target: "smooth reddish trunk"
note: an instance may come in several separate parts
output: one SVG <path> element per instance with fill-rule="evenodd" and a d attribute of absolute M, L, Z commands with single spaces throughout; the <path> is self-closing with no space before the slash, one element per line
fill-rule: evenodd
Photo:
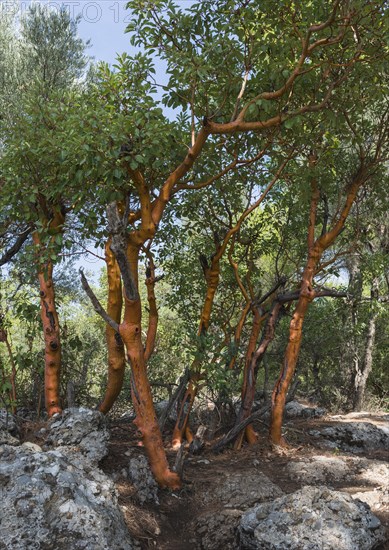
<path fill-rule="evenodd" d="M 182 485 L 178 475 L 170 471 L 163 445 L 162 438 L 154 408 L 152 396 L 147 374 L 146 364 L 144 358 L 144 350 L 141 337 L 141 305 L 140 300 L 132 301 L 125 299 L 125 308 L 124 319 L 120 326 L 120 334 L 125 345 L 132 372 L 131 387 L 132 399 L 136 415 L 135 423 L 141 434 L 143 443 L 148 456 L 151 469 L 155 478 L 160 486 L 176 489 Z"/>
<path fill-rule="evenodd" d="M 141 302 L 139 297 L 133 301 L 124 296 L 124 316 L 119 328 L 120 335 L 125 346 L 128 360 L 131 366 L 131 391 L 133 404 L 136 415 L 135 423 L 141 435 L 153 475 L 160 486 L 175 489 L 181 487 L 181 481 L 178 475 L 169 469 L 161 433 L 155 412 L 151 390 L 147 374 L 147 367 L 145 359 L 145 352 L 142 341 L 141 318 Z M 138 266 L 139 250 L 137 246 L 129 245 L 127 251 L 128 261 L 136 287 L 138 284 Z"/>
<path fill-rule="evenodd" d="M 237 350 L 232 357 L 228 366 L 229 370 L 234 369 L 236 363 L 237 355 L 240 343 L 242 333 L 245 322 L 249 311 L 251 306 L 249 301 L 245 306 L 243 310 L 235 332 L 234 341 L 235 349 Z"/>
<path fill-rule="evenodd" d="M 180 448 L 185 433 L 186 438 L 189 443 L 193 440 L 193 436 L 188 426 L 188 420 L 194 401 L 198 391 L 198 384 L 200 376 L 199 372 L 193 372 L 190 378 L 187 389 L 181 402 L 176 423 L 173 431 L 172 440 L 172 448 L 176 450 Z"/>
<path fill-rule="evenodd" d="M 287 392 L 295 371 L 302 338 L 302 332 L 303 322 L 311 299 L 308 296 L 304 295 L 299 299 L 290 324 L 288 344 L 286 350 L 282 369 L 272 394 L 272 412 L 270 434 L 271 441 L 277 445 L 282 445 L 284 442 L 282 438 L 282 432 L 283 414 L 286 400 Z"/>
<path fill-rule="evenodd" d="M 108 378 L 106 391 L 103 400 L 98 407 L 99 411 L 105 414 L 109 412 L 116 400 L 122 389 L 125 371 L 125 355 L 123 342 L 120 336 L 111 326 L 106 325 L 106 337 L 108 356 Z M 123 303 L 120 271 L 113 253 L 110 248 L 110 241 L 107 241 L 105 249 L 105 256 L 107 267 L 108 291 L 107 312 L 110 317 L 119 324 L 121 323 L 122 303 Z"/>
<path fill-rule="evenodd" d="M 62 409 L 60 397 L 61 350 L 59 321 L 55 303 L 55 295 L 53 281 L 53 264 L 49 260 L 40 270 L 38 274 L 40 289 L 41 317 L 44 335 L 45 349 L 45 404 L 47 413 L 49 417 L 56 413 L 60 413 Z M 35 231 L 33 238 L 35 245 L 40 245 L 40 240 L 38 235 Z"/>
<path fill-rule="evenodd" d="M 301 281 L 299 298 L 290 323 L 289 338 L 280 375 L 275 385 L 272 396 L 272 413 L 270 431 L 270 439 L 274 445 L 284 445 L 285 443 L 282 437 L 282 427 L 284 410 L 288 389 L 296 368 L 302 337 L 302 330 L 305 316 L 310 303 L 315 297 L 315 292 L 313 288 L 313 280 L 323 253 L 327 249 L 332 245 L 342 230 L 344 226 L 359 189 L 363 185 L 365 178 L 363 159 L 361 159 L 361 165 L 353 180 L 349 186 L 344 205 L 337 219 L 329 231 L 323 231 L 320 237 L 315 240 L 315 230 L 318 202 L 320 198 L 320 192 L 316 181 L 312 179 L 312 189 L 307 241 L 308 247 L 308 257 Z M 314 165 L 317 161 L 312 154 L 309 164 Z"/>
<path fill-rule="evenodd" d="M 155 269 L 154 265 L 151 260 L 146 273 L 147 277 L 146 280 L 147 296 L 149 308 L 149 318 L 147 334 L 145 348 L 145 361 L 147 362 L 150 358 L 154 351 L 158 325 L 158 312 L 156 303 L 155 290 Z"/>
<path fill-rule="evenodd" d="M 246 353 L 243 377 L 243 381 L 241 395 L 242 404 L 236 420 L 236 424 L 241 423 L 239 422 L 250 415 L 255 393 L 254 368 L 256 366 L 252 364 L 252 359 L 255 351 L 256 345 L 261 329 L 263 320 L 257 308 L 253 310 L 254 316 L 250 337 Z M 257 438 L 254 429 L 248 426 L 237 438 L 234 445 L 234 449 L 240 449 L 244 436 L 246 433 L 253 444 Z"/>
<path fill-rule="evenodd" d="M 275 302 L 272 307 L 267 319 L 266 327 L 259 346 L 254 353 L 253 347 L 256 343 L 264 317 L 260 317 L 258 311 L 257 313 L 252 332 L 252 341 L 250 340 L 245 366 L 245 376 L 242 391 L 242 405 L 237 418 L 236 425 L 237 425 L 250 416 L 254 402 L 257 377 L 259 366 L 266 352 L 269 345 L 274 338 L 277 321 L 281 310 L 282 306 L 279 302 Z M 248 425 L 245 431 L 246 438 L 249 444 L 256 443 L 257 437 L 252 425 Z M 243 434 L 242 432 L 235 442 L 235 448 L 239 449 L 243 440 Z"/>

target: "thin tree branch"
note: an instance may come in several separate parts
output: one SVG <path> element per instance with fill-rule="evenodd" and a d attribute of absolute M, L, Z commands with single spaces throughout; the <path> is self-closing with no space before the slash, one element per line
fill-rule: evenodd
<path fill-rule="evenodd" d="M 7 263 L 15 256 L 29 236 L 33 228 L 32 227 L 28 227 L 20 234 L 13 245 L 4 253 L 0 259 L 0 267 Z"/>
<path fill-rule="evenodd" d="M 83 272 L 82 268 L 80 268 L 79 271 L 81 279 L 81 283 L 84 290 L 90 299 L 93 306 L 95 310 L 104 320 L 108 324 L 119 334 L 119 324 L 112 319 L 107 313 L 102 306 L 92 290 Z"/>

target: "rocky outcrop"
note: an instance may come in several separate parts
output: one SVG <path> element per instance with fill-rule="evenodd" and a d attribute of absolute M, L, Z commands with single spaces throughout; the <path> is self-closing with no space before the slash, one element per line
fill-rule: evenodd
<path fill-rule="evenodd" d="M 285 405 L 285 416 L 287 419 L 298 418 L 316 418 L 324 416 L 326 413 L 326 409 L 317 407 L 305 405 L 297 401 L 291 401 Z"/>
<path fill-rule="evenodd" d="M 242 517 L 239 527 L 239 547 L 243 549 L 280 550 L 351 550 L 361 549 L 370 550 L 376 547 L 380 543 L 385 541 L 385 532 L 378 518 L 372 514 L 367 504 L 357 500 L 353 500 L 349 495 L 323 487 L 306 486 L 294 493 L 266 503 L 260 504 L 249 510 Z"/>
<path fill-rule="evenodd" d="M 12 414 L 8 413 L 5 409 L 0 409 L 0 444 L 16 445 L 20 444 L 18 437 L 18 428 L 14 418 Z"/>
<path fill-rule="evenodd" d="M 353 498 L 367 503 L 374 512 L 388 511 L 389 489 L 388 485 L 389 475 L 389 464 L 383 461 L 374 460 L 353 456 L 336 456 L 332 457 L 317 455 L 297 460 L 292 460 L 287 464 L 286 469 L 292 481 L 300 481 L 306 484 L 331 485 L 335 483 L 339 486 L 343 486 L 342 491 L 348 492 Z"/>
<path fill-rule="evenodd" d="M 0 428 L 6 430 L 12 435 L 16 437 L 18 433 L 18 428 L 14 416 L 6 410 L 4 409 L 0 409 Z"/>
<path fill-rule="evenodd" d="M 38 446 L 32 447 L 23 445 L 18 447 L 5 446 L 0 447 L 0 484 L 2 497 L 0 501 L 0 525 L 1 537 L 0 548 L 19 550 L 31 550 L 32 548 L 64 550 L 129 550 L 136 548 L 128 533 L 122 514 L 118 505 L 116 492 L 112 481 L 86 458 L 74 453 L 64 453 L 59 450 L 45 452 L 37 450 Z"/>
<path fill-rule="evenodd" d="M 106 456 L 108 452 L 109 433 L 107 428 L 105 415 L 96 410 L 92 410 L 84 408 L 74 408 L 64 410 L 61 414 L 57 414 L 53 416 L 49 424 L 49 431 L 46 443 L 46 448 L 55 447 L 65 452 L 72 451 L 76 451 L 92 461 L 97 462 Z"/>
<path fill-rule="evenodd" d="M 20 441 L 16 438 L 12 436 L 6 428 L 0 425 L 0 445 L 6 444 L 9 445 L 19 445 Z"/>
<path fill-rule="evenodd" d="M 226 550 L 236 550 L 236 534 L 240 519 L 245 510 L 256 503 L 275 499 L 283 494 L 280 488 L 276 485 L 264 474 L 258 470 L 254 469 L 246 472 L 233 472 L 229 475 L 220 476 L 218 483 L 213 485 L 212 491 L 201 490 L 203 504 L 208 505 L 208 512 L 199 515 L 193 523 L 192 528 L 197 537 L 197 548 L 212 550 L 218 550 L 222 548 Z M 216 479 L 219 472 L 215 472 Z"/>
<path fill-rule="evenodd" d="M 333 425 L 321 427 L 320 430 L 310 430 L 309 434 L 319 439 L 322 446 L 332 449 L 338 449 L 349 452 L 356 453 L 361 453 L 365 451 L 385 450 L 389 448 L 389 427 L 384 425 L 379 425 L 369 422 L 355 421 L 351 422 L 343 421 Z"/>
<path fill-rule="evenodd" d="M 296 460 L 292 460 L 287 464 L 286 469 L 289 474 L 291 479 L 311 484 L 328 484 L 341 481 L 345 483 L 349 483 L 351 479 L 362 484 L 367 484 L 370 486 L 386 486 L 389 478 L 389 464 L 383 461 L 373 460 L 352 456 L 336 456 L 314 455 L 313 456 Z"/>
<path fill-rule="evenodd" d="M 222 474 L 218 482 L 211 492 L 204 491 L 204 502 L 208 503 L 212 502 L 221 504 L 225 508 L 245 510 L 254 504 L 279 497 L 283 494 L 280 488 L 275 484 L 264 474 L 255 469 L 239 472 L 232 472 L 228 475 Z M 215 476 L 217 480 L 218 472 L 215 472 Z"/>
<path fill-rule="evenodd" d="M 242 510 L 231 509 L 227 510 L 220 510 L 215 513 L 209 514 L 202 514 L 197 519 L 193 530 L 196 534 L 197 538 L 197 548 L 209 550 L 236 550 L 237 546 L 236 539 L 236 534 L 240 519 L 242 515 Z"/>
<path fill-rule="evenodd" d="M 129 463 L 128 474 L 129 479 L 135 488 L 136 490 L 136 497 L 140 504 L 144 504 L 146 502 L 151 502 L 158 505 L 159 504 L 158 495 L 158 486 L 151 472 L 147 458 L 143 455 L 139 455 L 138 457 L 131 458 Z"/>

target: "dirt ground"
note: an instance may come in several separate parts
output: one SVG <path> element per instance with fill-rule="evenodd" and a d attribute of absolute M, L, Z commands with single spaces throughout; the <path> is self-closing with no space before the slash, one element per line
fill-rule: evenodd
<path fill-rule="evenodd" d="M 144 452 L 142 447 L 138 446 L 134 427 L 127 421 L 119 420 L 111 421 L 110 453 L 101 463 L 103 470 L 116 479 L 116 484 L 120 497 L 120 504 L 124 512 L 129 530 L 140 543 L 142 549 L 156 548 L 160 550 L 191 550 L 199 547 L 199 529 L 195 527 L 197 518 L 206 514 L 210 516 L 218 511 L 214 501 L 208 497 L 219 489 L 220 484 L 232 474 L 252 475 L 254 470 L 264 474 L 285 493 L 291 493 L 308 484 L 304 477 L 294 476 L 288 468 L 290 462 L 310 461 L 322 457 L 343 459 L 352 470 L 347 476 L 333 476 L 331 472 L 325 481 L 321 480 L 317 485 L 327 485 L 336 490 L 340 490 L 353 494 L 372 490 L 378 485 L 375 479 L 370 480 L 360 476 L 360 468 L 352 468 L 356 461 L 355 457 L 368 459 L 381 464 L 389 459 L 388 453 L 384 450 L 354 454 L 341 452 L 337 449 L 319 448 L 316 438 L 309 434 L 309 430 L 317 430 L 324 426 L 336 426 L 337 420 L 333 417 L 311 420 L 305 419 L 289 421 L 285 426 L 285 432 L 290 448 L 286 450 L 273 450 L 267 440 L 267 423 L 257 422 L 254 427 L 259 434 L 258 443 L 252 446 L 245 446 L 239 451 L 228 449 L 216 455 L 210 450 L 211 442 L 207 445 L 200 455 L 193 456 L 188 453 L 185 461 L 183 477 L 184 483 L 182 490 L 174 493 L 163 491 L 159 492 L 160 505 L 150 504 L 138 505 L 136 499 L 136 491 L 123 472 L 128 466 L 129 458 Z M 379 511 L 374 511 L 388 531 L 388 542 L 380 547 L 379 550 L 389 550 L 389 507 L 382 506 Z M 368 421 L 382 424 L 382 418 L 369 416 Z M 174 464 L 175 452 L 168 452 L 170 463 Z"/>

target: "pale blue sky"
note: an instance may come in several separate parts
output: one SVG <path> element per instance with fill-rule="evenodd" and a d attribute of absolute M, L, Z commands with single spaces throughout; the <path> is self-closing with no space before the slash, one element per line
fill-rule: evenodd
<path fill-rule="evenodd" d="M 125 34 L 125 29 L 130 20 L 130 12 L 126 8 L 127 1 L 121 0 L 63 0 L 62 4 L 67 6 L 71 11 L 71 15 L 81 14 L 81 19 L 79 31 L 82 38 L 91 40 L 92 46 L 89 52 L 97 60 L 102 60 L 110 63 L 114 63 L 116 55 L 125 51 L 131 54 L 136 51 L 130 44 L 129 35 Z M 194 0 L 176 0 L 176 4 L 183 8 L 194 3 Z"/>
<path fill-rule="evenodd" d="M 121 53 L 125 51 L 129 53 L 135 53 L 129 42 L 129 36 L 125 33 L 125 29 L 129 21 L 129 12 L 125 8 L 127 2 L 122 0 L 102 0 L 96 1 L 76 0 L 70 1 L 63 3 L 72 10 L 72 15 L 81 14 L 81 21 L 79 27 L 79 33 L 83 39 L 90 39 L 92 46 L 89 51 L 90 55 L 94 56 L 96 60 L 106 61 L 112 64 L 115 60 L 117 53 Z"/>

